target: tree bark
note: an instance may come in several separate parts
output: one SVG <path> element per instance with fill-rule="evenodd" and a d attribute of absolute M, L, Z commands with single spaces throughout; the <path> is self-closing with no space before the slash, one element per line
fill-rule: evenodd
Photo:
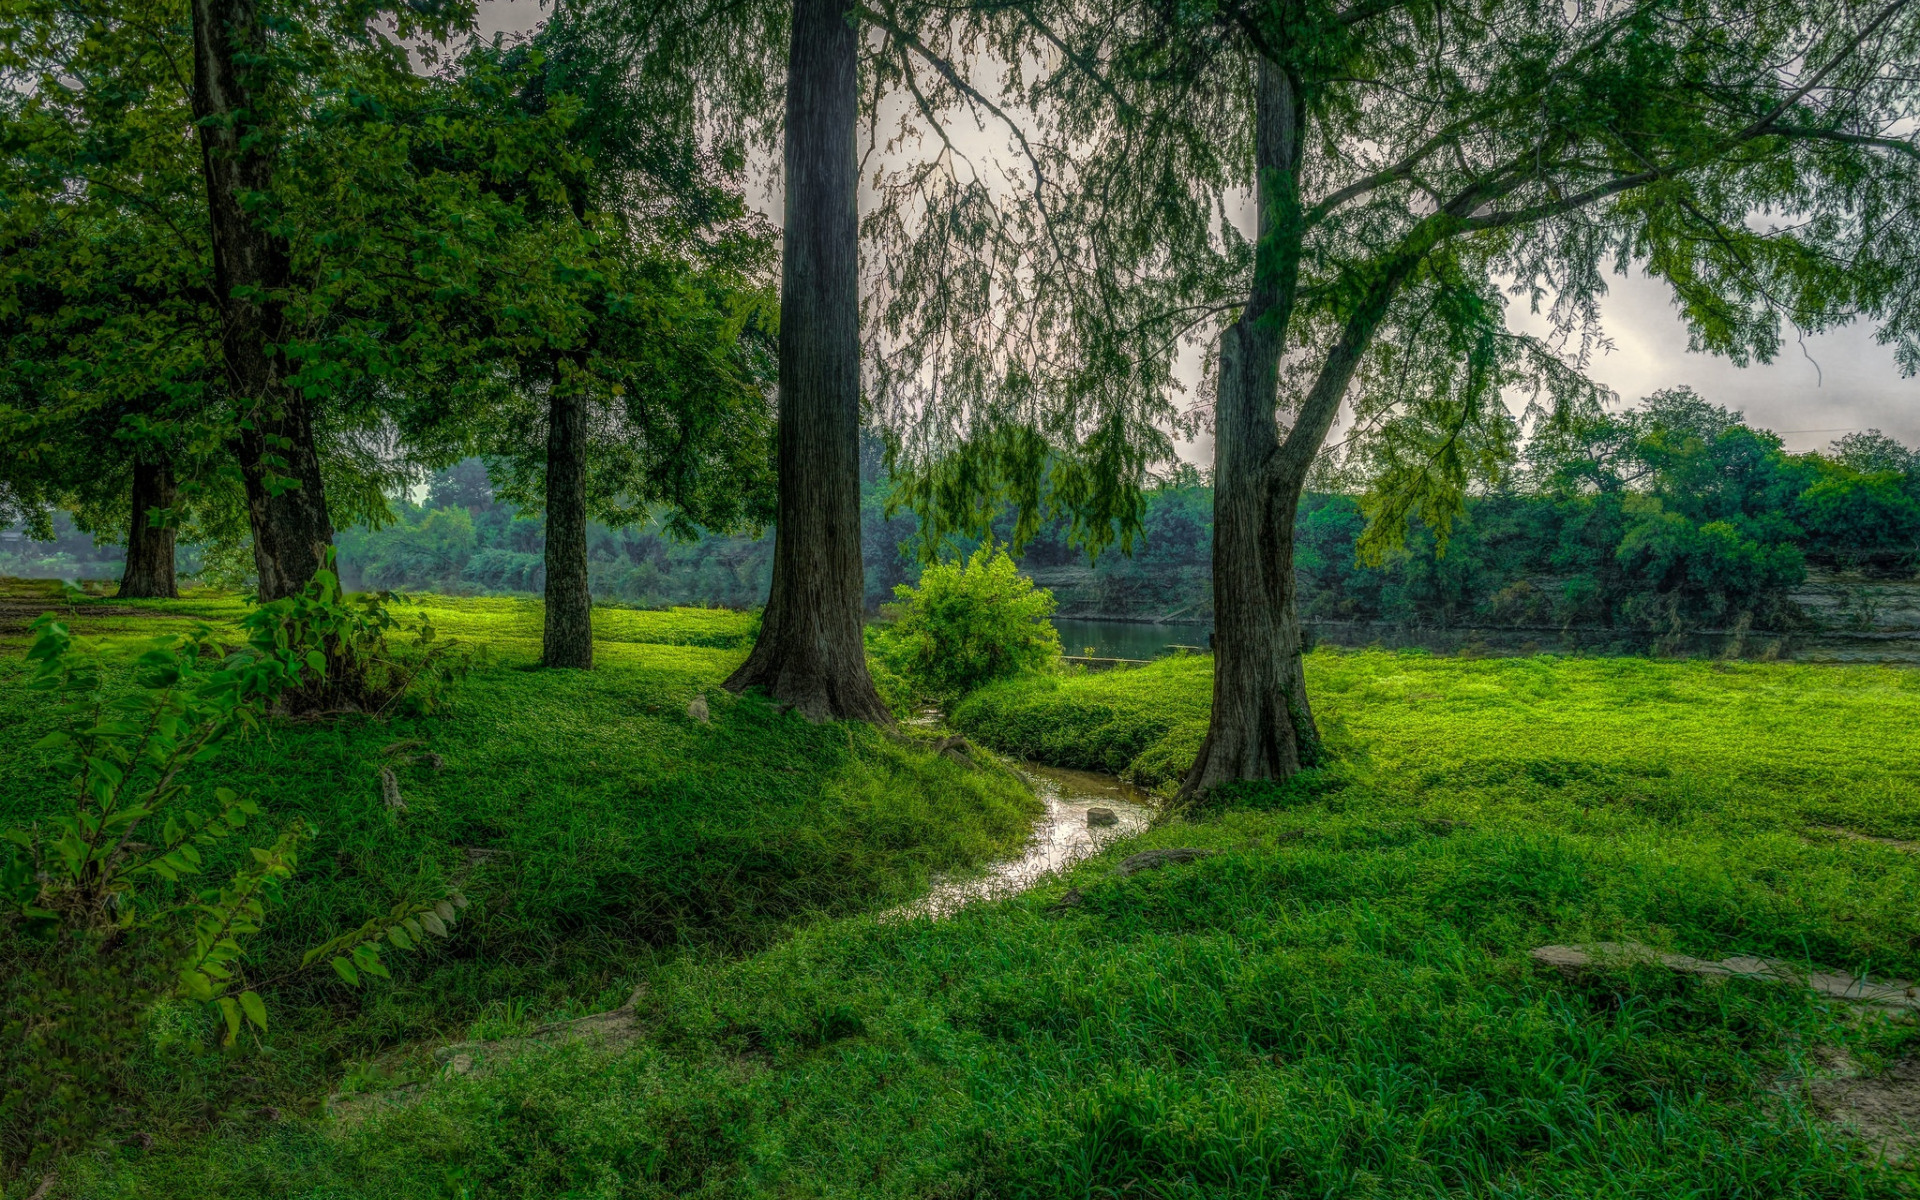
<path fill-rule="evenodd" d="M 550 393 L 546 475 L 545 616 L 543 639 L 543 665 L 552 668 L 592 669 L 593 662 L 591 603 L 588 567 L 586 493 L 586 398 L 557 380 Z"/>
<path fill-rule="evenodd" d="M 253 541 L 260 598 L 270 601 L 298 592 L 322 565 L 333 536 L 319 465 L 310 401 L 284 381 L 290 372 L 281 347 L 286 339 L 283 303 L 277 296 L 291 284 L 289 247 L 247 211 L 248 198 L 267 194 L 272 188 L 272 150 L 260 124 L 258 81 L 248 78 L 249 64 L 266 56 L 266 35 L 251 0 L 191 0 L 194 53 L 193 103 L 209 205 L 216 287 L 223 309 L 222 349 L 227 383 L 242 423 L 237 445 Z"/>
<path fill-rule="evenodd" d="M 778 497 L 772 586 L 760 634 L 746 663 L 725 684 L 735 692 L 755 686 L 814 721 L 843 718 L 891 723 L 867 670 L 862 632 L 862 574 L 859 496 L 859 322 L 856 135 L 858 42 L 849 0 L 795 0 L 790 48 L 785 137 L 785 216 L 779 362 Z"/>
<path fill-rule="evenodd" d="M 1319 759 L 1319 740 L 1304 685 L 1301 630 L 1295 600 L 1292 534 L 1306 469 L 1282 454 L 1277 418 L 1278 369 L 1297 286 L 1300 238 L 1298 190 L 1303 124 L 1293 85 L 1281 70 L 1262 59 L 1256 70 L 1255 134 L 1259 236 L 1254 284 L 1240 318 L 1222 334 L 1215 422 L 1214 537 L 1214 694 L 1208 734 L 1179 792 L 1184 803 L 1225 782 L 1283 780 Z"/>
<path fill-rule="evenodd" d="M 178 598 L 175 556 L 176 533 L 171 523 L 158 527 L 149 522 L 149 510 L 171 508 L 175 502 L 176 490 L 170 463 L 163 459 L 155 462 L 135 460 L 131 493 L 131 514 L 124 571 L 117 595 L 122 598 Z"/>

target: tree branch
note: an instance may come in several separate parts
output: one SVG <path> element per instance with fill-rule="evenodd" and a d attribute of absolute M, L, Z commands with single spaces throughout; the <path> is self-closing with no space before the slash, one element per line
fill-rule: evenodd
<path fill-rule="evenodd" d="M 1780 125 L 1776 123 L 1769 128 L 1773 134 L 1815 140 L 1825 140 L 1846 144 L 1892 150 L 1920 160 L 1920 145 L 1901 139 L 1848 133 L 1836 130 L 1822 130 Z"/>

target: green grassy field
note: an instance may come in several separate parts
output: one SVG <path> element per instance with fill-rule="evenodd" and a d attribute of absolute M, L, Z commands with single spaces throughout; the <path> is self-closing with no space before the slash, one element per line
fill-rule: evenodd
<path fill-rule="evenodd" d="M 1782 985 L 1704 981 L 1643 967 L 1567 980 L 1526 957 L 1539 944 L 1629 939 L 1709 957 L 1748 952 L 1875 975 L 1920 976 L 1920 861 L 1905 847 L 1845 836 L 1920 837 L 1920 674 L 1885 668 L 1315 653 L 1308 677 L 1336 762 L 1286 788 L 1252 788 L 1128 842 L 1029 894 L 934 921 L 886 919 L 880 910 L 939 868 L 1006 844 L 1021 803 L 972 774 L 843 728 L 786 724 L 750 701 L 717 705 L 711 728 L 686 721 L 686 698 L 717 680 L 740 651 L 648 642 L 693 636 L 676 616 L 601 612 L 603 669 L 585 677 L 524 672 L 538 615 L 507 603 L 434 601 L 443 630 L 493 642 L 496 661 L 463 684 L 449 716 L 387 727 L 279 729 L 248 753 L 249 783 L 278 811 L 302 811 L 332 830 L 283 934 L 295 946 L 363 894 L 451 876 L 477 839 L 504 850 L 469 879 L 477 911 L 444 953 L 382 992 L 291 991 L 288 1043 L 241 1048 L 220 1069 L 318 1097 L 367 1049 L 510 1030 L 524 996 L 548 1016 L 610 1007 L 641 981 L 640 1041 L 613 1054 L 582 1045 L 529 1052 L 490 1076 L 437 1079 L 417 1104 L 353 1121 L 183 1111 L 150 1149 L 128 1145 L 69 1166 L 64 1185 L 80 1196 L 469 1197 L 1912 1196 L 1915 1165 L 1883 1162 L 1826 1118 L 1811 1089 L 1840 1052 L 1869 1075 L 1920 1050 L 1914 1027 Z M 1211 662 L 1197 657 L 1121 674 L 1018 681 L 977 695 L 953 715 L 975 740 L 1059 762 L 1164 773 L 1203 726 Z M 379 744 L 419 736 L 448 758 L 444 774 L 407 780 L 409 813 L 390 819 L 370 775 Z M 1214 850 L 1202 860 L 1121 878 L 1116 860 L 1151 845 Z M 31 778 L 28 758 L 9 748 L 7 779 Z M 8 731 L 34 721 L 7 693 Z"/>
<path fill-rule="evenodd" d="M 260 801 L 275 824 L 303 816 L 321 830 L 259 949 L 255 979 L 293 969 L 302 951 L 407 899 L 429 899 L 457 889 L 474 902 L 455 939 L 427 955 L 390 955 L 395 982 L 355 993 L 322 969 L 274 989 L 272 1034 L 258 1052 L 196 1062 L 190 1087 L 177 1059 L 147 1063 L 145 1132 L 162 1136 L 207 1128 L 235 1106 L 310 1112 L 350 1065 L 418 1043 L 610 1008 L 661 963 L 686 952 L 737 954 L 768 945 L 805 921 L 902 902 L 923 890 L 930 874 L 1005 854 L 1024 840 L 1036 802 L 1019 782 L 881 738 L 865 727 L 816 727 L 718 688 L 750 643 L 751 617 L 719 610 L 598 611 L 595 672 L 538 672 L 539 607 L 521 601 L 426 599 L 418 608 L 439 630 L 487 652 L 437 716 L 276 724 L 200 771 L 203 785 L 224 784 Z M 47 728 L 44 696 L 22 689 L 24 635 L 17 619 L 0 642 L 0 826 L 30 822 L 58 793 L 47 754 L 28 749 Z M 223 629 L 244 611 L 236 598 L 201 595 L 170 603 L 81 604 L 65 615 L 78 633 L 107 638 L 110 660 L 126 660 L 144 640 L 203 620 Z M 380 767 L 410 758 L 381 751 L 404 740 L 441 758 L 397 767 L 405 812 L 392 812 L 381 796 Z M 692 696 L 705 695 L 714 718 L 704 725 L 686 715 Z M 16 615 L 35 609 L 17 587 L 9 598 Z"/>

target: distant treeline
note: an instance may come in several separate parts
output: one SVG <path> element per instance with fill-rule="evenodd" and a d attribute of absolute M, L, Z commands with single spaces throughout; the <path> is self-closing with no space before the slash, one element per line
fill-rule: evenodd
<path fill-rule="evenodd" d="M 1789 596 L 1812 568 L 1888 579 L 1911 577 L 1920 563 L 1920 455 L 1876 431 L 1850 434 L 1822 453 L 1788 454 L 1777 437 L 1683 389 L 1654 395 L 1639 409 L 1566 428 L 1541 431 L 1501 488 L 1473 497 L 1445 534 L 1411 520 L 1402 547 L 1369 564 L 1356 555 L 1367 517 L 1354 494 L 1309 493 L 1300 516 L 1296 567 L 1302 614 L 1309 621 L 1383 621 L 1415 626 L 1585 627 L 1672 632 L 1707 629 L 1795 629 L 1808 623 Z M 1190 471 L 1150 497 L 1145 543 L 1130 561 L 1109 553 L 1090 571 L 1078 567 L 1068 546 L 1044 537 L 1029 550 L 1024 563 L 1059 595 L 1069 615 L 1207 616 L 1210 610 L 1210 492 Z"/>
<path fill-rule="evenodd" d="M 1303 615 L 1309 621 L 1384 621 L 1416 626 L 1583 627 L 1662 632 L 1723 628 L 1794 629 L 1807 623 L 1789 597 L 1811 567 L 1888 578 L 1909 578 L 1920 563 L 1920 455 L 1876 431 L 1848 435 L 1824 453 L 1788 454 L 1777 437 L 1683 390 L 1655 395 L 1639 409 L 1538 435 L 1501 488 L 1476 496 L 1444 534 L 1410 521 L 1403 546 L 1368 564 L 1356 552 L 1367 519 L 1356 495 L 1311 493 L 1302 508 L 1297 568 Z M 396 504 L 394 521 L 378 529 L 353 528 L 338 535 L 341 570 L 350 586 L 460 594 L 539 593 L 543 587 L 544 520 L 494 500 L 484 465 L 475 458 L 433 475 L 423 504 Z M 1063 616 L 1210 619 L 1211 494 L 1202 472 L 1183 466 L 1150 493 L 1141 538 L 1130 557 L 1110 548 L 1092 564 L 1052 526 L 1024 549 L 1021 566 L 1058 595 Z M 765 601 L 771 568 L 771 537 L 676 540 L 657 527 L 613 529 L 594 525 L 589 546 L 592 588 L 602 602 L 749 607 Z M 918 573 L 911 515 L 884 516 L 885 485 L 870 462 L 864 504 L 868 604 L 876 608 Z M 0 545 L 0 571 L 17 574 L 109 574 L 113 556 L 63 524 L 56 545 L 13 540 Z"/>

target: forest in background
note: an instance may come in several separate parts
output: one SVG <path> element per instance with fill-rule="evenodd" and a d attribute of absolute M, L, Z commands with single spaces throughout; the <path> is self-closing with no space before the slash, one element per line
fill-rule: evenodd
<path fill-rule="evenodd" d="M 1850 434 L 1824 452 L 1788 453 L 1777 436 L 1683 389 L 1656 394 L 1640 408 L 1542 433 L 1502 485 L 1474 497 L 1448 530 L 1410 519 L 1404 546 L 1368 563 L 1358 551 L 1367 516 L 1354 493 L 1312 490 L 1301 508 L 1296 566 L 1303 617 L 1314 622 L 1392 622 L 1413 626 L 1585 627 L 1658 632 L 1732 629 L 1795 630 L 1813 621 L 1791 598 L 1812 570 L 1887 580 L 1911 578 L 1920 546 L 1920 454 L 1878 431 Z M 544 587 L 545 518 L 497 498 L 482 460 L 473 457 L 433 475 L 419 504 L 396 500 L 390 523 L 341 530 L 337 540 L 344 579 L 350 587 L 459 595 L 539 595 Z M 1019 555 L 1022 568 L 1056 593 L 1062 616 L 1207 621 L 1211 616 L 1211 491 L 1204 473 L 1187 465 L 1149 492 L 1142 536 L 1130 554 L 1109 546 L 1090 564 L 1059 521 L 1047 523 Z M 659 523 L 620 528 L 589 526 L 589 573 L 595 601 L 645 607 L 683 605 L 746 608 L 765 603 L 771 570 L 772 536 L 676 538 Z M 866 603 L 874 611 L 920 574 L 916 524 L 910 514 L 888 515 L 878 445 L 868 443 L 862 493 Z M 14 534 L 0 549 L 0 572 L 25 576 L 107 577 L 119 571 L 114 547 L 97 546 L 62 513 L 50 544 Z M 199 570 L 201 556 L 184 548 L 183 571 Z M 1338 468 L 1322 472 L 1337 488 Z"/>

